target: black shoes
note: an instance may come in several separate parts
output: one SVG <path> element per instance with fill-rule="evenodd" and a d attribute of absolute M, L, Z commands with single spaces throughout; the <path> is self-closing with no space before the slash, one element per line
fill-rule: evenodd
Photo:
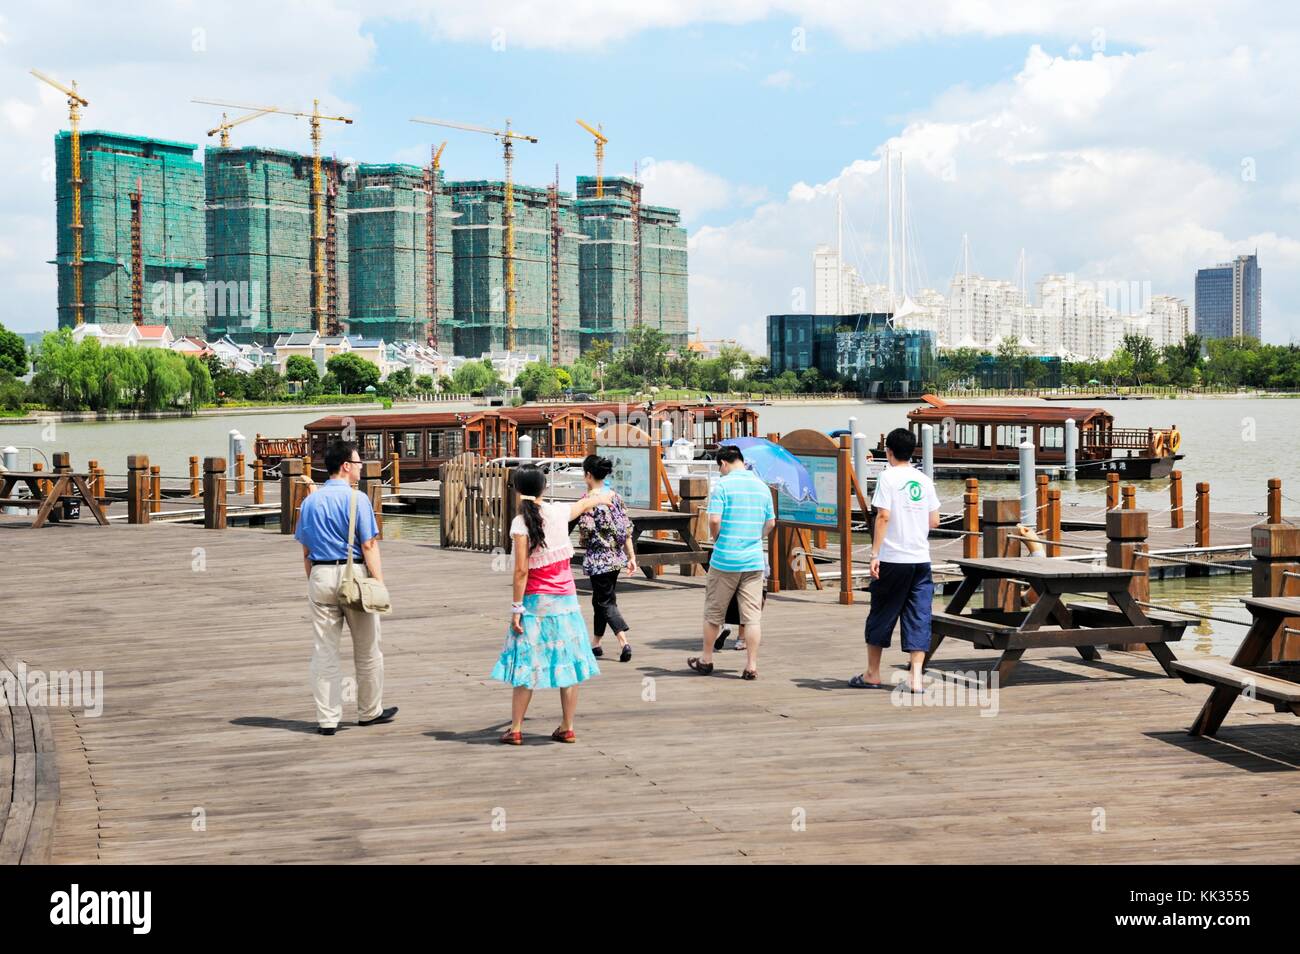
<path fill-rule="evenodd" d="M 325 736 L 333 736 L 336 732 L 336 727 L 330 727 L 318 726 L 318 734 Z"/>
<path fill-rule="evenodd" d="M 624 663 L 630 661 L 632 657 L 632 648 L 630 644 L 624 644 L 620 653 L 619 661 Z"/>
<path fill-rule="evenodd" d="M 359 720 L 358 726 L 367 726 L 388 723 L 393 721 L 398 711 L 398 707 L 395 706 L 383 709 L 380 715 L 372 719 L 366 720 Z"/>

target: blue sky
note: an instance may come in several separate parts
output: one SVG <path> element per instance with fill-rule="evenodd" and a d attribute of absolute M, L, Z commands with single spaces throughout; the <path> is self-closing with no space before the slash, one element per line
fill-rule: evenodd
<path fill-rule="evenodd" d="M 85 125 L 197 142 L 219 111 L 189 103 L 195 97 L 306 106 L 318 95 L 326 109 L 355 116 L 355 126 L 327 128 L 326 151 L 361 161 L 424 161 L 431 138 L 450 140 L 444 162 L 449 178 L 498 178 L 502 165 L 495 140 L 408 123 L 413 114 L 495 126 L 507 118 L 542 142 L 518 148 L 517 179 L 544 185 L 559 163 L 563 187 L 593 168 L 592 145 L 574 118 L 604 123 L 608 173 L 644 171 L 648 201 L 680 207 L 690 232 L 691 326 L 761 348 L 764 317 L 810 295 L 812 248 L 833 238 L 834 196 L 842 196 L 850 232 L 849 257 L 870 278 L 883 272 L 881 149 L 888 144 L 908 157 L 911 287 L 947 289 L 964 233 L 970 233 L 975 271 L 1008 279 L 1025 247 L 1030 281 L 1050 271 L 1131 283 L 1191 299 L 1195 269 L 1258 247 L 1264 272 L 1265 338 L 1285 342 L 1300 332 L 1300 143 L 1292 92 L 1300 83 L 1300 15 L 1268 3 L 1152 2 L 1008 0 L 995 5 L 943 0 L 826 4 L 817 0 L 606 0 L 598 10 L 567 0 L 388 0 L 381 20 L 360 0 L 298 0 L 287 4 L 141 1 L 125 6 L 70 0 L 56 9 L 0 3 L 0 321 L 19 331 L 50 327 L 54 320 L 52 137 L 66 122 L 66 106 L 25 73 L 31 65 L 79 83 L 91 102 Z M 235 142 L 307 150 L 306 124 L 268 116 L 235 131 Z"/>

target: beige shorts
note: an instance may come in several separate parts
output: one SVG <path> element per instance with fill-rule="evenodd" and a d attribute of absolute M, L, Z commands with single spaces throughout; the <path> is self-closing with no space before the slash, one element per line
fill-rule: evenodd
<path fill-rule="evenodd" d="M 736 597 L 741 625 L 752 625 L 760 623 L 764 585 L 764 573 L 760 570 L 740 572 L 732 572 L 709 568 L 706 582 L 706 602 L 704 620 L 707 624 L 722 625 L 732 597 Z"/>

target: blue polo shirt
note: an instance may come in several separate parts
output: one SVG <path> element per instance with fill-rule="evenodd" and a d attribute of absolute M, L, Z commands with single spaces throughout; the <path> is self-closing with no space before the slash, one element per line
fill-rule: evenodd
<path fill-rule="evenodd" d="M 306 497 L 302 504 L 294 538 L 307 547 L 312 560 L 345 560 L 348 554 L 346 540 L 348 534 L 350 499 L 353 492 L 358 496 L 354 550 L 353 557 L 359 563 L 362 559 L 360 545 L 377 536 L 378 530 L 371 502 L 366 494 L 353 490 L 344 478 L 335 478 L 329 480 Z"/>
<path fill-rule="evenodd" d="M 775 517 L 770 489 L 752 470 L 734 470 L 719 478 L 711 494 L 708 513 L 722 518 L 710 559 L 710 567 L 721 571 L 736 572 L 762 571 L 765 567 L 762 530 L 766 521 Z"/>

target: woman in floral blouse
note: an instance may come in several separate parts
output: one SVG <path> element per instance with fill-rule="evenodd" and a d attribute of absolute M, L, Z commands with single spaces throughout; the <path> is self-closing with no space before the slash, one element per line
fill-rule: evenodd
<path fill-rule="evenodd" d="M 599 658 L 604 654 L 600 644 L 607 627 L 612 629 L 620 645 L 620 662 L 628 662 L 632 656 L 632 649 L 627 639 L 628 626 L 617 603 L 616 588 L 620 573 L 624 568 L 630 575 L 637 571 L 632 535 L 632 525 L 619 494 L 614 493 L 611 503 L 594 507 L 583 513 L 578 522 L 580 538 L 585 549 L 584 570 L 591 581 L 594 624 L 593 654 Z M 604 481 L 612 470 L 612 462 L 607 458 L 592 454 L 583 459 L 583 470 L 589 496 L 607 493 Z"/>

